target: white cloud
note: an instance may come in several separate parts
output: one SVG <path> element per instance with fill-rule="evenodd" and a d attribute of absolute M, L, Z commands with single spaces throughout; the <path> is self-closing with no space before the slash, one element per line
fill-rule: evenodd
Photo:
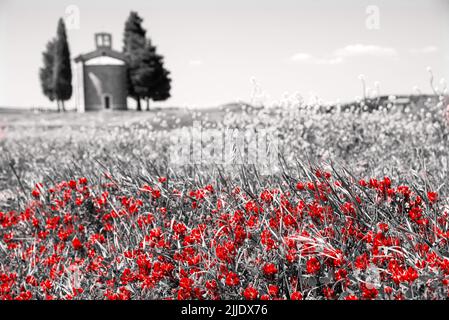
<path fill-rule="evenodd" d="M 352 57 L 363 56 L 386 57 L 394 57 L 399 56 L 397 52 L 394 48 L 384 47 L 374 45 L 370 45 L 354 44 L 336 50 L 330 55 L 323 57 L 317 57 L 310 54 L 302 52 L 294 54 L 290 59 L 291 61 L 295 62 L 313 64 L 328 65 L 332 65 L 339 64 L 343 62 L 347 59 Z"/>
<path fill-rule="evenodd" d="M 378 45 L 371 45 L 356 44 L 352 45 L 349 45 L 343 48 L 337 49 L 334 54 L 339 57 L 344 57 L 365 56 L 388 57 L 393 57 L 398 55 L 397 51 L 394 48 L 377 46 Z"/>
<path fill-rule="evenodd" d="M 307 61 L 313 58 L 310 54 L 304 53 L 295 53 L 291 58 L 292 61 Z"/>
<path fill-rule="evenodd" d="M 437 52 L 439 50 L 437 46 L 429 45 L 431 46 L 428 46 L 420 48 L 415 48 L 410 50 L 411 53 L 418 54 L 425 54 Z"/>

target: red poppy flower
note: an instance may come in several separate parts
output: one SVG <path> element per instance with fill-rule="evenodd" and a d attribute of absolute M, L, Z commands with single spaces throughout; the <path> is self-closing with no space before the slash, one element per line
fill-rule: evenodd
<path fill-rule="evenodd" d="M 427 196 L 430 203 L 433 204 L 437 202 L 438 200 L 438 194 L 435 192 L 433 192 L 429 191 L 428 193 L 427 191 Z"/>
<path fill-rule="evenodd" d="M 271 203 L 273 201 L 273 197 L 271 192 L 267 190 L 265 190 L 261 193 L 260 198 L 261 200 L 267 203 Z"/>
<path fill-rule="evenodd" d="M 254 288 L 250 286 L 244 290 L 243 294 L 246 300 L 253 300 L 257 299 L 258 295 L 258 291 Z"/>
<path fill-rule="evenodd" d="M 77 185 L 76 181 L 74 180 L 70 180 L 68 184 L 71 189 L 76 189 Z"/>
<path fill-rule="evenodd" d="M 267 276 L 271 276 L 275 275 L 278 271 L 276 267 L 273 263 L 268 263 L 264 265 L 263 270 L 264 274 Z"/>
<path fill-rule="evenodd" d="M 305 188 L 304 183 L 300 182 L 298 182 L 296 186 L 296 189 L 300 191 L 304 190 Z"/>
<path fill-rule="evenodd" d="M 302 294 L 300 293 L 302 292 L 296 291 L 292 293 L 290 297 L 291 300 L 302 300 L 303 298 Z"/>
<path fill-rule="evenodd" d="M 32 190 L 32 196 L 35 198 L 39 198 L 40 196 L 40 191 L 36 188 Z"/>
<path fill-rule="evenodd" d="M 237 286 L 240 282 L 238 275 L 232 272 L 230 272 L 226 275 L 226 279 L 225 281 L 226 285 L 231 286 Z"/>
<path fill-rule="evenodd" d="M 83 245 L 79 239 L 75 237 L 72 241 L 72 244 L 75 250 L 79 250 L 83 248 Z"/>
<path fill-rule="evenodd" d="M 317 274 L 321 267 L 319 260 L 317 258 L 313 257 L 314 258 L 310 258 L 306 263 L 306 269 L 307 273 L 312 274 Z"/>
<path fill-rule="evenodd" d="M 179 284 L 180 287 L 186 290 L 191 290 L 192 288 L 193 283 L 194 283 L 192 279 L 184 277 L 185 278 L 181 278 Z"/>
<path fill-rule="evenodd" d="M 279 292 L 279 287 L 276 285 L 270 284 L 268 287 L 268 292 L 271 296 L 275 297 L 278 296 Z"/>

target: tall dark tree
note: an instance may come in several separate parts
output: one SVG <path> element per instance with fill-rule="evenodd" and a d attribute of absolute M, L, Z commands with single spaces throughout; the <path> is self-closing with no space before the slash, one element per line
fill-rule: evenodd
<path fill-rule="evenodd" d="M 153 61 L 155 53 L 155 48 L 152 46 L 150 41 L 148 40 L 143 50 L 139 50 L 138 64 L 136 64 L 132 74 L 133 84 L 133 90 L 135 94 L 139 99 L 139 104 L 141 99 L 145 99 L 148 95 L 149 87 L 152 83 L 154 81 L 153 77 L 155 70 L 153 65 Z M 140 111 L 142 107 L 138 106 L 138 110 Z"/>
<path fill-rule="evenodd" d="M 134 90 L 139 97 L 146 100 L 147 104 L 147 110 L 149 110 L 149 106 L 150 100 L 158 101 L 165 100 L 170 97 L 171 80 L 169 78 L 169 72 L 164 68 L 163 61 L 163 57 L 157 53 L 156 48 L 152 44 L 150 40 L 147 40 L 145 48 L 141 53 L 140 59 L 140 63 L 134 74 Z"/>
<path fill-rule="evenodd" d="M 72 95 L 72 72 L 71 67 L 70 52 L 67 37 L 65 25 L 63 19 L 61 18 L 58 23 L 56 44 L 55 49 L 53 77 L 54 94 L 56 99 L 58 103 L 58 108 L 60 103 L 64 111 L 64 102 L 70 99 Z"/>
<path fill-rule="evenodd" d="M 149 73 L 140 84 L 143 90 L 143 96 L 147 103 L 147 112 L 149 109 L 150 100 L 157 101 L 163 101 L 170 98 L 171 82 L 169 75 L 169 71 L 165 69 L 164 65 L 163 56 L 157 53 L 156 46 L 155 48 L 148 39 L 142 58 L 142 65 L 141 70 L 145 70 Z"/>
<path fill-rule="evenodd" d="M 154 85 L 151 87 L 149 96 L 147 97 L 155 101 L 164 101 L 171 97 L 170 90 L 171 92 L 171 83 L 170 72 L 165 68 L 164 63 L 163 56 L 156 53 L 154 62 L 155 66 L 154 80 Z"/>
<path fill-rule="evenodd" d="M 142 90 L 139 89 L 139 84 L 141 81 L 142 75 L 140 71 L 142 55 L 145 49 L 146 41 L 146 31 L 142 26 L 143 19 L 135 12 L 131 12 L 125 24 L 124 39 L 124 44 L 123 51 L 128 60 L 128 95 L 137 101 L 137 110 L 141 111 L 141 99 L 143 98 L 141 95 Z"/>
<path fill-rule="evenodd" d="M 39 76 L 43 93 L 50 101 L 54 101 L 55 97 L 53 86 L 53 80 L 54 60 L 56 41 L 56 39 L 53 39 L 47 43 L 46 49 L 43 53 L 43 67 L 39 71 Z"/>

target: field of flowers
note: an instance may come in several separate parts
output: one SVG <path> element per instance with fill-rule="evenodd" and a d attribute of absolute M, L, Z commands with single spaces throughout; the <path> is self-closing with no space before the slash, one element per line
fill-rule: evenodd
<path fill-rule="evenodd" d="M 44 114 L 23 116 L 5 115 L 1 122 L 0 157 L 0 299 L 424 299 L 446 299 L 449 293 L 449 223 L 448 182 L 449 130 L 445 102 L 442 98 L 439 103 L 430 103 L 419 110 L 390 110 L 386 108 L 365 112 L 335 108 L 324 112 L 315 106 L 288 104 L 280 108 L 266 108 L 250 110 L 190 111 L 169 110 L 149 113 L 64 115 Z M 224 171 L 221 165 L 187 165 L 177 169 L 170 165 L 168 151 L 174 137 L 186 135 L 194 121 L 202 121 L 206 128 L 223 130 L 230 127 L 253 131 L 267 130 L 279 139 L 279 167 L 268 175 L 260 175 L 256 166 L 241 164 Z"/>

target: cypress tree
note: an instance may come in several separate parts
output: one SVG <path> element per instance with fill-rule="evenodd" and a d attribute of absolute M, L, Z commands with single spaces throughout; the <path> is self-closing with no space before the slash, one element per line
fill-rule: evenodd
<path fill-rule="evenodd" d="M 60 17 L 57 30 L 57 39 L 55 48 L 54 67 L 53 76 L 55 97 L 59 104 L 61 102 L 62 110 L 65 111 L 64 102 L 70 99 L 72 95 L 72 76 L 70 54 L 65 25 L 63 19 Z"/>
<path fill-rule="evenodd" d="M 46 46 L 46 50 L 42 53 L 43 59 L 43 67 L 39 71 L 39 76 L 41 84 L 42 92 L 50 101 L 54 101 L 55 98 L 53 82 L 54 58 L 55 53 L 56 39 L 52 39 L 52 40 L 48 42 Z"/>
<path fill-rule="evenodd" d="M 142 77 L 142 73 L 140 69 L 141 65 L 142 54 L 145 48 L 146 40 L 146 31 L 142 26 L 143 19 L 135 12 L 131 12 L 125 24 L 124 36 L 123 45 L 124 43 L 123 51 L 128 60 L 128 95 L 137 101 L 137 110 L 141 111 L 141 91 L 138 87 Z"/>
<path fill-rule="evenodd" d="M 155 54 L 153 63 L 154 65 L 153 83 L 149 90 L 147 97 L 148 98 L 154 101 L 164 101 L 171 97 L 170 90 L 171 92 L 171 82 L 170 73 L 164 66 L 163 55 Z"/>
<path fill-rule="evenodd" d="M 142 54 L 141 63 L 138 74 L 138 84 L 137 89 L 142 97 L 144 97 L 147 103 L 147 112 L 149 109 L 150 100 L 157 101 L 162 101 L 170 98 L 171 80 L 169 77 L 169 72 L 164 67 L 163 56 L 157 53 L 156 47 L 152 45 L 150 40 L 146 40 L 148 41 Z"/>

